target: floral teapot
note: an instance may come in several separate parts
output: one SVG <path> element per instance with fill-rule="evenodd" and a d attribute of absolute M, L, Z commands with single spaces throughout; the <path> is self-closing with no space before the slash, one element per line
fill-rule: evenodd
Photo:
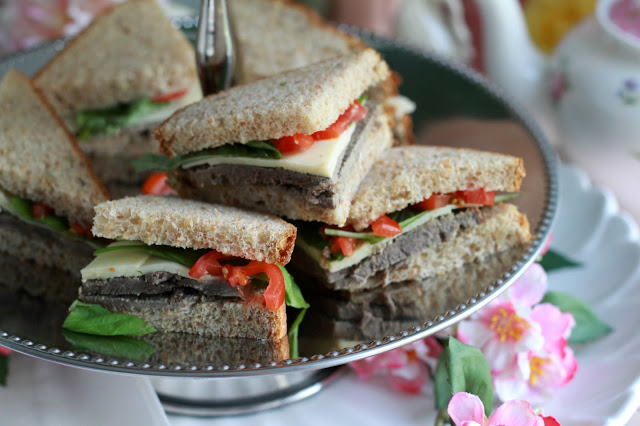
<path fill-rule="evenodd" d="M 595 16 L 588 18 L 571 31 L 556 49 L 550 59 L 545 58 L 533 45 L 529 37 L 521 8 L 517 0 L 476 0 L 483 21 L 485 48 L 485 62 L 489 77 L 531 110 L 551 138 L 559 137 L 564 143 L 615 146 L 640 151 L 640 0 L 598 0 Z"/>

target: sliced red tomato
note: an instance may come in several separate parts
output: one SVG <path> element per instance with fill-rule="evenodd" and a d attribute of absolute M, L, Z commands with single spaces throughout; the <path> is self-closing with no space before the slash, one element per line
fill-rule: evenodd
<path fill-rule="evenodd" d="M 455 195 L 458 197 L 466 204 L 493 205 L 495 202 L 495 191 L 485 191 L 484 188 L 480 188 L 472 190 L 457 191 Z"/>
<path fill-rule="evenodd" d="M 69 230 L 73 233 L 90 238 L 94 237 L 93 236 L 90 227 L 79 223 L 71 222 L 69 224 Z"/>
<path fill-rule="evenodd" d="M 32 207 L 32 211 L 34 218 L 38 219 L 42 219 L 46 217 L 47 216 L 52 215 L 54 212 L 53 208 L 43 203 L 39 202 L 35 202 Z"/>
<path fill-rule="evenodd" d="M 427 198 L 414 206 L 421 210 L 431 210 L 443 207 L 450 203 L 453 197 L 453 194 L 433 194 L 428 198 Z"/>
<path fill-rule="evenodd" d="M 169 102 L 173 100 L 178 99 L 185 95 L 188 91 L 188 89 L 184 88 L 186 89 L 181 89 L 173 92 L 162 94 L 157 95 L 152 98 L 151 99 L 152 102 L 157 103 L 165 102 Z"/>
<path fill-rule="evenodd" d="M 205 275 L 216 276 L 223 276 L 222 265 L 218 262 L 221 260 L 227 260 L 233 258 L 233 256 L 226 255 L 217 251 L 212 250 L 199 258 L 189 271 L 189 275 L 194 278 L 198 279 Z"/>
<path fill-rule="evenodd" d="M 276 310 L 285 302 L 285 286 L 283 273 L 278 266 L 261 261 L 255 261 L 255 260 L 242 267 L 240 267 L 245 274 L 249 276 L 265 273 L 269 279 L 269 283 L 263 296 L 267 307 L 268 308 Z"/>
<path fill-rule="evenodd" d="M 371 227 L 374 234 L 378 236 L 387 237 L 392 237 L 402 233 L 402 229 L 400 225 L 395 221 L 386 215 L 383 215 L 371 223 Z"/>
<path fill-rule="evenodd" d="M 286 136 L 281 138 L 277 140 L 272 141 L 277 150 L 284 154 L 290 154 L 298 152 L 303 151 L 311 147 L 314 143 L 313 137 L 308 135 L 304 135 L 300 133 L 297 133 L 292 136 Z"/>
<path fill-rule="evenodd" d="M 159 195 L 164 196 L 171 195 L 175 195 L 176 193 L 167 183 L 167 176 L 166 172 L 157 172 L 150 175 L 144 183 L 142 187 L 142 193 L 149 195 Z"/>
<path fill-rule="evenodd" d="M 314 140 L 321 140 L 337 138 L 346 130 L 351 123 L 359 121 L 365 117 L 367 112 L 366 108 L 361 103 L 356 100 L 350 106 L 338 119 L 338 120 L 326 129 L 321 131 L 315 132 L 312 136 Z"/>
<path fill-rule="evenodd" d="M 355 238 L 339 236 L 334 236 L 329 247 L 331 253 L 342 253 L 346 258 L 352 255 L 354 251 L 357 244 L 357 240 Z"/>

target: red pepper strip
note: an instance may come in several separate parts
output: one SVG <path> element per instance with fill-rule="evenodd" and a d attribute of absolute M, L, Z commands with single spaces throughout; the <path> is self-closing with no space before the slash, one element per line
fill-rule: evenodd
<path fill-rule="evenodd" d="M 465 204 L 493 205 L 495 204 L 495 191 L 485 191 L 484 188 L 480 188 L 472 190 L 457 191 L 456 196 L 460 197 Z"/>
<path fill-rule="evenodd" d="M 366 108 L 361 103 L 356 100 L 350 106 L 337 120 L 337 121 L 326 129 L 321 131 L 315 132 L 312 136 L 314 140 L 321 140 L 337 138 L 346 130 L 351 123 L 359 121 L 365 117 L 367 112 Z"/>
<path fill-rule="evenodd" d="M 457 191 L 452 193 L 444 194 L 433 194 L 421 202 L 415 204 L 415 207 L 421 210 L 431 210 L 443 207 L 449 204 L 456 204 L 462 206 L 469 204 L 482 205 L 491 205 L 495 204 L 495 191 L 485 191 L 483 187 L 478 189 Z"/>
<path fill-rule="evenodd" d="M 300 133 L 297 133 L 292 136 L 286 136 L 281 138 L 277 140 L 272 141 L 277 150 L 284 154 L 289 154 L 298 152 L 303 151 L 311 147 L 315 142 L 312 136 L 304 135 Z"/>
<path fill-rule="evenodd" d="M 222 265 L 220 265 L 219 261 L 233 258 L 233 256 L 226 255 L 222 253 L 212 250 L 199 258 L 189 271 L 189 275 L 194 278 L 198 279 L 205 275 L 216 276 L 223 276 Z"/>
<path fill-rule="evenodd" d="M 346 258 L 352 255 L 354 251 L 357 244 L 357 240 L 355 238 L 339 236 L 334 236 L 329 247 L 330 253 L 337 253 L 341 252 Z"/>
<path fill-rule="evenodd" d="M 73 233 L 89 238 L 93 238 L 93 235 L 90 227 L 79 223 L 71 222 L 69 224 L 69 230 Z"/>
<path fill-rule="evenodd" d="M 351 123 L 359 121 L 366 116 L 367 110 L 361 103 L 356 100 L 349 107 L 331 126 L 324 130 L 316 132 L 311 135 L 305 135 L 297 133 L 292 136 L 286 136 L 276 140 L 271 141 L 278 150 L 284 154 L 289 154 L 303 151 L 309 148 L 318 140 L 332 139 L 340 136 L 348 127 Z"/>
<path fill-rule="evenodd" d="M 374 235 L 385 237 L 392 237 L 402 233 L 402 229 L 400 225 L 395 221 L 386 215 L 383 215 L 371 223 L 372 230 Z"/>
<path fill-rule="evenodd" d="M 278 266 L 261 261 L 257 261 L 253 260 L 247 265 L 240 267 L 246 275 L 251 276 L 261 273 L 265 273 L 269 279 L 269 283 L 264 294 L 265 303 L 268 308 L 276 310 L 285 302 L 285 286 L 283 273 Z"/>
<path fill-rule="evenodd" d="M 142 193 L 149 195 L 161 195 L 159 196 L 175 195 L 176 193 L 167 183 L 167 176 L 166 172 L 157 172 L 150 175 L 144 183 L 142 187 Z"/>
<path fill-rule="evenodd" d="M 54 212 L 53 208 L 43 203 L 39 202 L 35 202 L 32 207 L 32 211 L 34 218 L 38 219 L 42 219 L 46 217 L 47 216 L 52 215 Z"/>
<path fill-rule="evenodd" d="M 151 101 L 155 103 L 169 102 L 176 99 L 180 98 L 185 95 L 188 91 L 188 89 L 184 88 L 186 89 L 181 89 L 173 92 L 162 94 L 157 95 L 151 98 Z"/>
<path fill-rule="evenodd" d="M 449 204 L 452 198 L 453 198 L 453 194 L 433 194 L 428 198 L 418 203 L 414 206 L 421 210 L 431 210 L 443 207 Z"/>

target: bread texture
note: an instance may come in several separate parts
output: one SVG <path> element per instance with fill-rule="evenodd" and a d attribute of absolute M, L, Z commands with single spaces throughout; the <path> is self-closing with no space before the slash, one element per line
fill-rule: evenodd
<path fill-rule="evenodd" d="M 284 72 L 337 56 L 364 50 L 368 47 L 358 38 L 345 33 L 321 18 L 312 10 L 304 5 L 287 0 L 235 0 L 229 3 L 231 20 L 235 31 L 238 54 L 236 81 L 242 84 Z"/>
<path fill-rule="evenodd" d="M 336 121 L 349 105 L 370 87 L 387 78 L 389 74 L 388 66 L 374 50 L 368 49 L 361 52 L 342 56 L 245 85 L 235 87 L 204 99 L 180 110 L 155 130 L 154 135 L 161 143 L 163 151 L 171 156 L 197 151 L 230 143 L 246 143 L 253 140 L 267 140 L 300 133 L 308 135 L 327 128 Z"/>
<path fill-rule="evenodd" d="M 184 248 L 203 249 L 214 249 L 223 253 L 248 259 L 262 261 L 273 264 L 284 265 L 289 262 L 294 246 L 296 235 L 296 227 L 277 217 L 220 205 L 214 205 L 192 200 L 185 200 L 173 197 L 137 196 L 103 203 L 95 207 L 96 214 L 92 231 L 97 236 L 113 239 L 138 240 L 150 244 L 167 245 Z"/>
<path fill-rule="evenodd" d="M 525 174 L 523 159 L 511 156 L 469 149 L 426 146 L 393 147 L 383 154 L 380 159 L 371 169 L 361 184 L 352 202 L 348 223 L 358 230 L 362 230 L 381 215 L 399 210 L 412 204 L 418 203 L 436 193 L 447 193 L 463 190 L 482 188 L 493 191 L 518 191 Z"/>
<path fill-rule="evenodd" d="M 255 339 L 282 339 L 287 334 L 286 309 L 285 304 L 276 310 L 269 309 L 261 303 L 239 299 L 219 299 L 203 296 L 193 295 L 175 298 L 163 297 L 150 298 L 118 296 L 109 297 L 91 296 L 84 296 L 81 290 L 79 300 L 89 303 L 97 303 L 113 312 L 132 314 L 142 319 L 157 330 L 163 332 L 178 332 L 210 336 L 237 337 Z"/>
<path fill-rule="evenodd" d="M 347 219 L 352 199 L 360 183 L 372 165 L 384 151 L 390 147 L 393 141 L 386 114 L 381 113 L 382 107 L 371 110 L 372 117 L 353 147 L 341 161 L 341 166 L 336 175 L 331 178 L 325 188 L 312 195 L 302 187 L 303 179 L 301 175 L 295 183 L 279 184 L 270 182 L 260 183 L 235 181 L 232 171 L 214 183 L 199 185 L 188 177 L 192 172 L 183 169 L 177 172 L 175 181 L 171 182 L 181 196 L 210 202 L 236 206 L 294 219 L 317 221 L 340 226 L 344 225 Z M 328 207 L 325 203 L 329 201 L 332 206 Z M 274 168 L 273 173 L 278 174 L 278 170 Z M 205 168 L 202 173 L 208 173 Z"/>
<path fill-rule="evenodd" d="M 79 148 L 75 140 L 68 132 L 58 117 L 25 75 L 11 69 L 5 76 L 0 86 L 0 189 L 33 201 L 43 202 L 53 208 L 56 214 L 67 217 L 70 221 L 89 225 L 93 216 L 93 206 L 110 198 L 107 191 L 95 175 L 91 166 Z"/>
<path fill-rule="evenodd" d="M 161 94 L 170 93 L 190 87 L 197 78 L 194 49 L 184 35 L 172 25 L 169 19 L 154 0 L 130 0 L 114 6 L 98 17 L 69 43 L 60 53 L 35 76 L 34 81 L 59 114 L 63 116 L 78 111 L 103 108 Z"/>

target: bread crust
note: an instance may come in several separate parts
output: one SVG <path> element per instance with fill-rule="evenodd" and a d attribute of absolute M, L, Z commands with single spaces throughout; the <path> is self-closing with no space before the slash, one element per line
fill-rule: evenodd
<path fill-rule="evenodd" d="M 507 155 L 462 148 L 413 145 L 392 148 L 383 154 L 380 159 L 371 169 L 361 184 L 352 202 L 348 223 L 358 230 L 364 229 L 372 222 L 384 214 L 400 210 L 408 206 L 422 201 L 435 193 L 450 193 L 455 191 L 482 188 L 492 191 L 502 191 L 517 192 L 526 173 L 522 159 Z"/>
<path fill-rule="evenodd" d="M 110 199 L 109 193 L 95 174 L 91 165 L 61 120 L 39 91 L 26 76 L 16 70 L 10 70 L 5 76 L 0 86 L 0 188 L 32 201 L 42 202 L 52 207 L 56 214 L 65 216 L 71 221 L 87 225 L 91 223 L 94 205 Z"/>
<path fill-rule="evenodd" d="M 213 249 L 223 253 L 248 259 L 262 261 L 273 264 L 284 265 L 289 262 L 295 244 L 296 228 L 292 225 L 277 217 L 220 205 L 216 205 L 173 197 L 137 196 L 103 203 L 96 206 L 93 230 L 94 235 L 111 239 L 121 238 L 133 241 L 142 241 L 148 244 L 168 245 L 176 247 L 199 249 Z"/>

